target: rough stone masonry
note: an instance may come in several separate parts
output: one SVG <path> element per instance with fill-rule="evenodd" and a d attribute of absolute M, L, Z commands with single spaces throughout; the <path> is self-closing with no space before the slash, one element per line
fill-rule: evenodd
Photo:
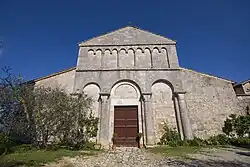
<path fill-rule="evenodd" d="M 132 26 L 128 26 L 117 30 L 83 42 L 79 44 L 79 53 L 76 67 L 35 80 L 36 87 L 40 85 L 54 87 L 60 86 L 69 94 L 83 92 L 89 94 L 94 100 L 92 111 L 96 116 L 100 118 L 98 134 L 96 141 L 107 147 L 111 141 L 114 132 L 119 134 L 120 140 L 124 140 L 124 143 L 135 138 L 138 133 L 143 133 L 143 138 L 142 143 L 148 146 L 154 145 L 158 142 L 163 132 L 163 127 L 165 123 L 178 131 L 183 139 L 191 139 L 195 136 L 204 138 L 221 133 L 224 120 L 232 113 L 242 114 L 250 98 L 244 97 L 244 103 L 236 94 L 233 88 L 233 81 L 201 73 L 181 67 L 179 65 L 176 48 L 176 42 L 172 40 Z M 137 106 L 136 120 L 128 117 L 134 113 L 127 112 L 121 116 L 116 109 L 117 105 L 126 107 L 133 106 Z"/>

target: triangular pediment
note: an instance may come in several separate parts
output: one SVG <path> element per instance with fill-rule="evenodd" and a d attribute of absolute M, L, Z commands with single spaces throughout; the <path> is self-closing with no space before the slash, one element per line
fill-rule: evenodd
<path fill-rule="evenodd" d="M 91 39 L 80 43 L 79 46 L 108 45 L 127 45 L 146 44 L 175 44 L 176 42 L 168 38 L 143 30 L 140 29 L 135 27 L 129 26 L 122 28 L 106 34 Z"/>

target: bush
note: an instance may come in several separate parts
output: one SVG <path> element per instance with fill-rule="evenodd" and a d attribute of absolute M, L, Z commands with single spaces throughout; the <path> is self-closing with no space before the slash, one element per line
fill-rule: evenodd
<path fill-rule="evenodd" d="M 158 144 L 167 145 L 171 147 L 184 146 L 198 146 L 217 145 L 226 145 L 231 144 L 231 142 L 230 138 L 223 134 L 218 134 L 220 135 L 210 137 L 209 139 L 205 140 L 195 137 L 193 138 L 195 139 L 183 141 L 181 140 L 178 132 L 168 127 L 166 123 L 165 122 L 164 129 L 164 133 L 160 140 L 160 143 Z M 233 142 L 236 143 L 236 142 L 237 141 Z"/>
<path fill-rule="evenodd" d="M 54 151 L 55 151 L 63 147 L 64 146 L 62 146 L 59 144 L 50 144 L 45 147 L 47 149 L 45 150 Z M 69 146 L 65 147 L 63 148 L 69 149 Z"/>
<path fill-rule="evenodd" d="M 164 133 L 160 140 L 159 144 L 166 145 L 173 147 L 182 146 L 197 146 L 218 145 L 230 145 L 239 146 L 250 147 L 250 115 L 241 116 L 243 115 L 237 116 L 233 114 L 229 116 L 224 123 L 224 127 L 222 129 L 225 134 L 220 134 L 215 136 L 211 136 L 211 137 L 205 140 L 196 137 L 192 140 L 188 140 L 184 141 L 181 140 L 178 132 L 168 127 L 166 123 L 165 122 L 164 129 Z"/>
<path fill-rule="evenodd" d="M 165 123 L 163 128 L 164 132 L 163 136 L 161 137 L 160 142 L 159 144 L 166 145 L 168 145 L 172 147 L 175 147 L 182 144 L 182 142 L 180 138 L 180 136 L 178 132 L 172 129 L 167 126 L 167 123 Z"/>
<path fill-rule="evenodd" d="M 207 145 L 226 145 L 230 144 L 230 137 L 229 139 L 226 135 L 222 134 L 218 134 L 220 135 L 213 136 L 208 139 L 205 141 Z"/>
<path fill-rule="evenodd" d="M 225 134 L 231 137 L 239 137 L 250 136 L 250 115 L 242 115 L 236 116 L 235 114 L 231 114 L 224 122 L 224 127 L 222 129 Z"/>
<path fill-rule="evenodd" d="M 11 152 L 16 152 L 20 153 L 29 151 L 35 149 L 31 144 L 24 144 L 16 146 L 15 146 L 11 148 L 10 149 Z"/>
<path fill-rule="evenodd" d="M 78 148 L 85 150 L 94 150 L 95 149 L 94 145 L 96 144 L 92 142 L 85 142 L 87 143 L 82 143 L 82 145 Z"/>
<path fill-rule="evenodd" d="M 241 137 L 239 138 L 232 138 L 230 139 L 230 143 L 235 146 L 244 147 L 250 147 L 250 138 L 245 137 Z"/>
<path fill-rule="evenodd" d="M 7 151 L 8 153 L 10 149 L 13 144 L 9 137 L 9 136 L 2 132 L 0 132 L 0 155 L 3 154 L 7 153 Z"/>
<path fill-rule="evenodd" d="M 207 143 L 203 140 L 199 138 L 196 137 L 192 140 L 187 140 L 187 145 L 190 146 L 205 146 L 206 144 Z"/>

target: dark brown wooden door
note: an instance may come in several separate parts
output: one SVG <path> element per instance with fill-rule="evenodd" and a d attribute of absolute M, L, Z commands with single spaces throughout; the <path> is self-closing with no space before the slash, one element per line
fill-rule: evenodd
<path fill-rule="evenodd" d="M 137 106 L 115 106 L 114 111 L 114 133 L 118 134 L 117 135 L 115 142 L 116 145 L 119 146 L 133 146 L 137 147 L 138 145 L 136 139 L 138 131 L 138 119 L 137 121 L 138 116 L 137 115 L 138 111 Z"/>

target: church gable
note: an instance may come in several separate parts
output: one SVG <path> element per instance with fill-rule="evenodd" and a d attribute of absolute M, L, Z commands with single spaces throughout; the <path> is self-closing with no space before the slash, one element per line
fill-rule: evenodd
<path fill-rule="evenodd" d="M 138 28 L 130 26 L 129 26 L 122 28 L 104 35 L 97 37 L 91 39 L 86 41 L 79 44 L 79 46 L 99 45 L 126 45 L 145 44 L 175 44 L 176 42 L 172 40 L 165 37 L 160 36 L 144 30 L 142 30 Z"/>

